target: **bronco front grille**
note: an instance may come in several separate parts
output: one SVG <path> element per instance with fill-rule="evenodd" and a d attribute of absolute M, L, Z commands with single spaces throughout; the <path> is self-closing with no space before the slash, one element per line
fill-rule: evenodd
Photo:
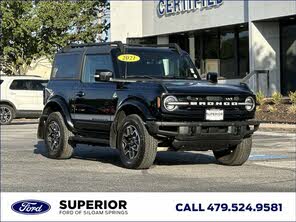
<path fill-rule="evenodd" d="M 195 110 L 198 109 L 213 108 L 217 107 L 230 110 L 244 108 L 245 104 L 245 98 L 243 98 L 236 96 L 181 96 L 177 98 L 180 103 L 179 108 L 180 109 L 191 109 Z"/>

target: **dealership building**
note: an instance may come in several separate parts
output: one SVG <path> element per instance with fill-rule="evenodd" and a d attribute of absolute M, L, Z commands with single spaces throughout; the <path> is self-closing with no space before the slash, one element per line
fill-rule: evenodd
<path fill-rule="evenodd" d="M 296 91 L 296 0 L 156 0 L 148 0 L 136 1 L 110 1 L 111 7 L 111 41 L 119 40 L 129 43 L 157 44 L 177 43 L 190 55 L 202 75 L 208 72 L 217 72 L 223 81 L 236 82 L 246 79 L 254 90 L 261 90 L 268 94 L 278 91 L 285 95 L 290 91 Z M 258 77 L 252 73 L 259 73 Z"/>

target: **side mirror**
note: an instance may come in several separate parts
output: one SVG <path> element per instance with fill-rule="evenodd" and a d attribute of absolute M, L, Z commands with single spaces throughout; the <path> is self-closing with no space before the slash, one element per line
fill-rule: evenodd
<path fill-rule="evenodd" d="M 218 81 L 218 74 L 213 72 L 209 72 L 207 75 L 207 81 L 212 82 L 210 83 L 215 83 L 215 85 Z"/>
<path fill-rule="evenodd" d="M 106 70 L 96 70 L 95 75 L 94 74 L 95 81 L 108 81 L 112 78 L 113 74 L 112 71 Z"/>

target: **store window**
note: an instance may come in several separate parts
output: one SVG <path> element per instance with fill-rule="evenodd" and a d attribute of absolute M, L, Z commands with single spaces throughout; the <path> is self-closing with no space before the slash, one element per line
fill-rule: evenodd
<path fill-rule="evenodd" d="M 292 92 L 296 91 L 296 71 L 295 73 L 296 67 L 296 22 L 292 21 L 290 22 L 283 22 L 281 25 L 281 57 L 282 65 L 281 63 L 282 75 L 282 94 L 284 95 L 288 95 L 292 90 Z"/>
<path fill-rule="evenodd" d="M 207 30 L 204 36 L 204 53 L 205 59 L 219 59 L 219 33 L 217 32 L 207 32 Z"/>
<path fill-rule="evenodd" d="M 174 34 L 169 36 L 169 43 L 177 43 L 181 48 L 183 50 L 187 52 L 189 52 L 189 36 L 186 34 Z"/>
<path fill-rule="evenodd" d="M 203 65 L 202 64 L 202 60 L 203 56 L 201 40 L 202 40 L 202 36 L 198 34 L 198 35 L 195 36 L 195 62 L 194 60 L 195 65 L 201 74 L 201 69 Z"/>
<path fill-rule="evenodd" d="M 220 44 L 219 39 L 219 34 L 218 30 L 213 30 L 215 31 L 205 31 L 203 34 L 203 42 L 202 40 L 203 46 L 203 58 L 202 62 L 203 66 L 202 71 L 203 74 L 210 72 L 213 72 L 220 73 L 220 58 L 219 52 L 220 54 L 219 48 Z"/>
<path fill-rule="evenodd" d="M 249 36 L 248 27 L 246 24 L 242 24 L 242 25 L 203 31 L 199 31 L 195 33 L 195 63 L 199 70 L 201 74 L 205 74 L 209 72 L 216 72 L 226 79 L 236 79 L 245 77 L 249 70 Z"/>
<path fill-rule="evenodd" d="M 157 44 L 157 37 L 147 37 L 145 38 L 128 38 L 127 41 L 128 44 L 148 44 L 146 45 L 151 44 Z"/>
<path fill-rule="evenodd" d="M 241 26 L 238 32 L 239 42 L 239 64 L 239 77 L 241 78 L 245 77 L 248 72 L 249 74 L 249 33 L 247 29 L 248 28 L 242 27 Z"/>
<path fill-rule="evenodd" d="M 235 43 L 235 34 L 234 30 L 225 30 L 227 31 L 222 31 L 220 34 L 220 75 L 227 78 L 232 79 L 237 77 L 235 63 L 236 65 L 235 52 L 236 48 Z"/>

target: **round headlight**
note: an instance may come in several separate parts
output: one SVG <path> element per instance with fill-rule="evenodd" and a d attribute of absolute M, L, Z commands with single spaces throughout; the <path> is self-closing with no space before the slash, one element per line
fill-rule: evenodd
<path fill-rule="evenodd" d="M 165 98 L 164 101 L 164 108 L 168 111 L 173 111 L 177 109 L 178 107 L 175 105 L 170 105 L 169 103 L 173 102 L 177 102 L 178 101 L 176 97 L 172 96 L 169 96 Z"/>
<path fill-rule="evenodd" d="M 254 110 L 256 104 L 255 103 L 255 99 L 254 101 L 253 97 L 247 97 L 245 101 L 245 105 L 246 103 L 245 107 L 248 112 L 249 110 L 249 112 Z"/>

